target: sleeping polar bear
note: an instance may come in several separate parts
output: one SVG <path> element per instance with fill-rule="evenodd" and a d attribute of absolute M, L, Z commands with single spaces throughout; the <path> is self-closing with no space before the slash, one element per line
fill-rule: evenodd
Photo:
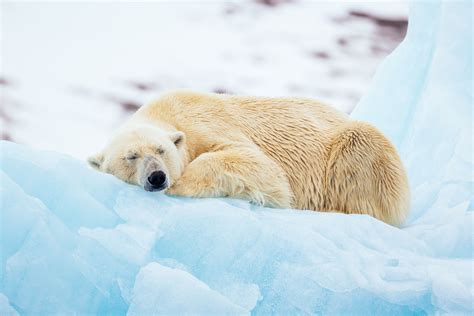
<path fill-rule="evenodd" d="M 89 163 L 98 170 L 112 174 L 126 182 L 138 185 L 149 191 L 164 191 L 168 194 L 192 197 L 229 197 L 245 199 L 257 204 L 280 208 L 292 208 L 360 214 L 367 214 L 393 225 L 400 225 L 407 216 L 409 208 L 409 190 L 405 170 L 393 145 L 374 127 L 366 123 L 352 120 L 345 114 L 331 107 L 309 99 L 248 97 L 180 92 L 173 92 L 165 95 L 139 109 L 113 137 L 102 152 L 90 158 Z"/>

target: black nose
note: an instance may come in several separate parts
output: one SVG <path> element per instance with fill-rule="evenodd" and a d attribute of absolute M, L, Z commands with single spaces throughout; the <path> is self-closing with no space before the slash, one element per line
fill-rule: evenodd
<path fill-rule="evenodd" d="M 166 174 L 162 171 L 155 171 L 151 173 L 152 174 L 148 177 L 148 181 L 153 187 L 157 188 L 161 187 L 165 184 L 166 180 Z"/>

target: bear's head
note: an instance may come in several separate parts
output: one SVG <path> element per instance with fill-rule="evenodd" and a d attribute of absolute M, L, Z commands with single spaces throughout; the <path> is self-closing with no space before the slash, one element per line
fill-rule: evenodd
<path fill-rule="evenodd" d="M 185 135 L 179 131 L 167 131 L 151 125 L 149 126 L 129 127 L 118 132 L 109 142 L 103 151 L 89 158 L 88 163 L 97 170 L 111 174 L 124 181 L 133 184 L 143 187 L 146 191 L 160 191 L 165 190 L 171 186 L 181 175 L 187 163 L 187 153 Z"/>

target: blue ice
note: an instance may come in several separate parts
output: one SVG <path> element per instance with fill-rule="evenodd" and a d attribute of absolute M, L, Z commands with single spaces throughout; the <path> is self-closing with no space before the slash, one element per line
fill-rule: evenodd
<path fill-rule="evenodd" d="M 402 229 L 395 228 L 367 216 L 260 208 L 243 201 L 227 199 L 187 199 L 149 193 L 92 170 L 82 162 L 61 154 L 30 149 L 10 142 L 0 142 L 1 156 L 0 315 L 81 314 L 145 315 L 152 314 L 272 314 L 473 314 L 473 258 L 472 69 L 472 6 L 470 2 L 419 2 L 411 5 L 409 32 L 406 39 L 385 61 L 375 77 L 372 89 L 353 112 L 355 117 L 373 122 L 387 134 L 397 146 L 408 169 L 413 198 L 411 217 Z"/>

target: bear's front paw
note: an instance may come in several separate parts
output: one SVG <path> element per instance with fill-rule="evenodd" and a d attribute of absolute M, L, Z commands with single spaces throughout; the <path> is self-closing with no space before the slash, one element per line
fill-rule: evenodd
<path fill-rule="evenodd" d="M 167 189 L 165 192 L 167 195 L 178 196 L 186 196 L 191 197 L 194 195 L 193 194 L 192 190 L 183 185 L 178 182 L 177 182 Z"/>
<path fill-rule="evenodd" d="M 186 182 L 179 180 L 164 192 L 168 195 L 178 196 L 191 197 L 213 197 L 215 196 L 214 192 L 204 185 L 197 182 Z"/>

